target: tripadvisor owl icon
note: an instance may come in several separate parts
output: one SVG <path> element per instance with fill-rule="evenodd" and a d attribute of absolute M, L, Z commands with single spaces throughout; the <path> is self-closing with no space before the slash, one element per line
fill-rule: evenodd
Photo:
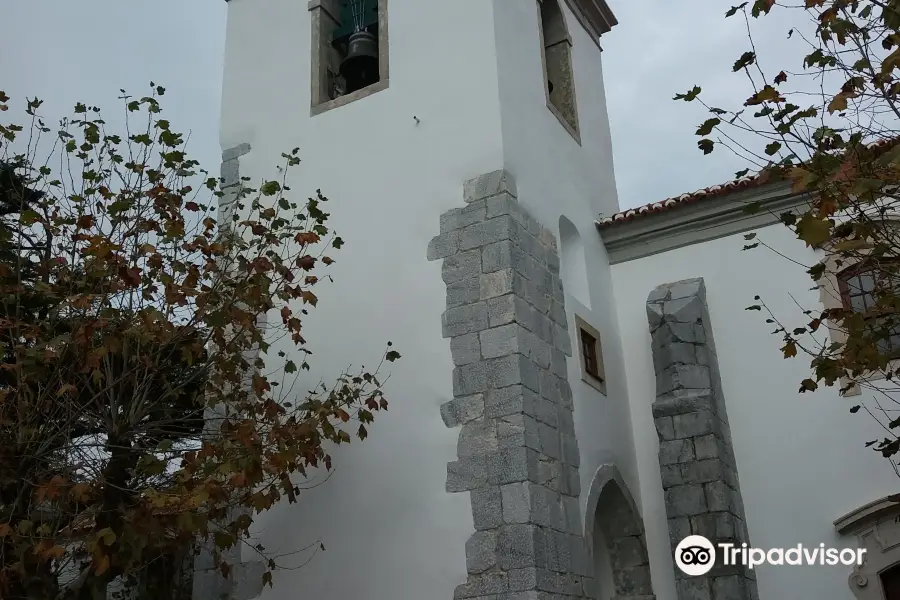
<path fill-rule="evenodd" d="M 690 576 L 698 576 L 703 575 L 710 571 L 715 563 L 715 547 L 708 539 L 702 536 L 692 535 L 683 539 L 677 546 L 675 550 L 675 561 L 677 566 L 686 574 Z"/>

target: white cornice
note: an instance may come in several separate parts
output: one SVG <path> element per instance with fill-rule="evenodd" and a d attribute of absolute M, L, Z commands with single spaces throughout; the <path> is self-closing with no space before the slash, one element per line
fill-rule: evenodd
<path fill-rule="evenodd" d="M 615 264 L 637 259 L 682 247 L 756 229 L 778 223 L 781 214 L 808 205 L 806 197 L 791 193 L 789 183 L 773 183 L 694 203 L 639 217 L 634 220 L 598 229 L 609 256 L 610 263 Z M 747 206 L 755 203 L 760 203 L 760 210 L 752 214 L 748 213 Z"/>
<path fill-rule="evenodd" d="M 581 25 L 591 34 L 596 42 L 601 35 L 607 32 L 618 23 L 616 18 L 605 0 L 566 0 L 567 4 L 573 12 Z"/>

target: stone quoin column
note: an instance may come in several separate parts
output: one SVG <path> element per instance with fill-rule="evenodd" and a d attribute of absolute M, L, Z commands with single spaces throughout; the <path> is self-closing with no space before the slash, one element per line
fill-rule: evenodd
<path fill-rule="evenodd" d="M 706 299 L 704 280 L 699 278 L 662 285 L 653 290 L 648 297 L 647 306 L 657 390 L 652 410 L 659 439 L 659 460 L 672 549 L 688 535 L 701 535 L 716 545 L 725 541 L 739 546 L 749 542 L 728 421 Z M 675 566 L 678 600 L 759 600 L 754 572 L 742 566 L 725 566 L 718 550 L 714 568 L 706 575 L 690 577 Z"/>

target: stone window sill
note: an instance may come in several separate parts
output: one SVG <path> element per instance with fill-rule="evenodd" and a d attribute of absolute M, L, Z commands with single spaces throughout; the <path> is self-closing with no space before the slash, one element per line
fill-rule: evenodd
<path fill-rule="evenodd" d="M 313 117 L 323 113 L 346 105 L 369 96 L 386 89 L 389 87 L 389 80 L 385 79 L 377 82 L 367 87 L 312 107 L 310 116 Z"/>
<path fill-rule="evenodd" d="M 547 103 L 547 107 L 550 111 L 557 119 L 566 131 L 569 133 L 579 146 L 582 145 L 579 132 L 569 124 L 556 107 L 548 100 Z"/>

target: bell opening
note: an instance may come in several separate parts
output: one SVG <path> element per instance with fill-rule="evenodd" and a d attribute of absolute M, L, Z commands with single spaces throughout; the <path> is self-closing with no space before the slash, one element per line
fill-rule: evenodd
<path fill-rule="evenodd" d="M 378 39 L 376 35 L 368 31 L 358 31 L 348 37 L 346 54 L 340 65 L 340 74 L 346 82 L 346 93 L 351 93 L 369 86 L 378 82 L 380 78 L 379 69 Z"/>

